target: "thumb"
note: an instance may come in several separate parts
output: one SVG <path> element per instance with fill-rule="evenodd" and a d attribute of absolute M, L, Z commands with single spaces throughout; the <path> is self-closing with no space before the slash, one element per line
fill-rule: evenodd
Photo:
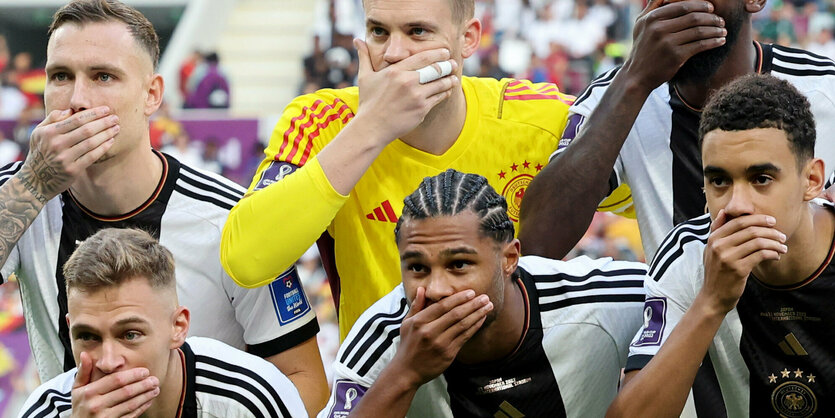
<path fill-rule="evenodd" d="M 421 287 L 418 287 L 415 298 L 412 302 L 408 313 L 407 314 L 406 318 L 410 318 L 420 312 L 424 308 L 426 304 L 425 293 L 425 288 Z"/>
<path fill-rule="evenodd" d="M 711 228 L 711 232 L 713 232 L 724 225 L 727 221 L 727 216 L 724 209 L 720 209 L 720 210 L 716 217 L 712 222 Z"/>
<path fill-rule="evenodd" d="M 370 72 L 375 72 L 371 63 L 370 54 L 368 50 L 368 47 L 365 41 L 358 39 L 354 39 L 353 42 L 354 45 L 357 50 L 359 63 L 358 74 L 359 75 Z"/>
<path fill-rule="evenodd" d="M 74 389 L 79 387 L 84 386 L 90 383 L 92 375 L 92 360 L 86 352 L 82 351 L 80 355 L 80 361 L 78 367 L 75 381 L 73 387 Z"/>
<path fill-rule="evenodd" d="M 69 117 L 72 113 L 70 109 L 64 110 L 54 110 L 49 113 L 46 117 L 38 126 L 45 126 L 54 123 L 59 122 Z"/>

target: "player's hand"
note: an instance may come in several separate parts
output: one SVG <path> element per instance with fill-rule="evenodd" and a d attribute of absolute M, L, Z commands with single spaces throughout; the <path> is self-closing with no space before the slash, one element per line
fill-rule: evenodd
<path fill-rule="evenodd" d="M 639 85 L 649 91 L 670 80 L 684 63 L 695 54 L 724 45 L 726 32 L 724 19 L 712 13 L 715 9 L 711 3 L 701 0 L 651 0 L 637 20 L 633 32 L 633 48 L 630 56 L 623 68 L 635 76 Z"/>
<path fill-rule="evenodd" d="M 101 157 L 113 144 L 115 135 L 119 132 L 118 117 L 112 114 L 108 107 L 98 107 L 71 115 L 69 110 L 62 111 L 54 110 L 33 130 L 30 140 L 30 149 L 22 169 L 31 172 L 32 186 L 42 195 L 38 197 L 42 200 L 49 200 L 67 189 L 82 172 Z"/>
<path fill-rule="evenodd" d="M 83 351 L 72 391 L 72 417 L 138 417 L 150 407 L 152 402 L 160 393 L 158 378 L 149 375 L 149 371 L 144 368 L 135 368 L 107 375 L 98 380 L 91 382 L 93 368 L 91 358 Z"/>
<path fill-rule="evenodd" d="M 403 60 L 385 67 L 379 71 L 374 71 L 367 45 L 364 41 L 355 39 L 354 44 L 358 51 L 359 63 L 358 77 L 359 95 L 359 105 L 356 120 L 361 118 L 374 125 L 373 129 L 383 138 L 387 140 L 386 144 L 410 132 L 421 123 L 432 108 L 452 94 L 454 88 L 459 88 L 460 82 L 454 73 L 458 63 L 454 60 L 450 60 L 450 53 L 448 49 L 442 48 L 422 51 Z M 447 59 L 452 66 L 452 74 L 424 84 L 419 84 L 420 76 L 416 70 Z"/>
<path fill-rule="evenodd" d="M 410 309 L 401 326 L 399 347 L 392 363 L 401 368 L 403 378 L 417 387 L 435 378 L 444 372 L 454 360 L 462 346 L 471 338 L 484 322 L 488 313 L 494 308 L 486 295 L 477 296 L 473 290 L 461 291 L 426 307 L 425 288 L 419 287 Z"/>
<path fill-rule="evenodd" d="M 743 292 L 749 275 L 755 266 L 766 260 L 779 260 L 782 254 L 787 253 L 786 236 L 774 227 L 776 221 L 773 217 L 765 215 L 745 215 L 728 221 L 727 213 L 722 209 L 711 226 L 711 231 L 704 253 L 704 284 L 701 291 L 716 312 L 725 314 L 735 307 Z"/>

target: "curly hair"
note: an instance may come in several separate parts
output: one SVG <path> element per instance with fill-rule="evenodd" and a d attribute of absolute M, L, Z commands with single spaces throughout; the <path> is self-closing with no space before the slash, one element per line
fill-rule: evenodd
<path fill-rule="evenodd" d="M 751 74 L 736 79 L 715 93 L 706 106 L 702 114 L 698 133 L 700 149 L 705 135 L 709 132 L 718 129 L 725 131 L 736 131 L 760 128 L 776 128 L 784 131 L 789 141 L 789 147 L 800 164 L 813 157 L 816 137 L 815 121 L 807 98 L 788 82 L 769 75 Z"/>
<path fill-rule="evenodd" d="M 506 243 L 511 241 L 514 237 L 515 232 L 513 223 L 508 217 L 506 200 L 494 190 L 485 177 L 475 174 L 462 173 L 451 168 L 438 175 L 424 178 L 417 190 L 404 199 L 404 208 L 395 228 L 395 238 L 399 243 L 400 229 L 405 220 L 414 219 L 424 219 L 445 216 L 453 216 L 465 211 L 470 210 L 479 216 L 481 233 L 499 243 Z"/>

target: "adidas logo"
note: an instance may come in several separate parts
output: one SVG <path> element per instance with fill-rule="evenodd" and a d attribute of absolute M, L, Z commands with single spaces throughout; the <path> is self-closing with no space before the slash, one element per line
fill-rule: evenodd
<path fill-rule="evenodd" d="M 499 406 L 499 410 L 494 415 L 495 418 L 522 418 L 526 416 L 523 413 L 514 407 L 507 401 L 503 401 Z"/>
<path fill-rule="evenodd" d="M 800 356 L 804 356 L 809 355 L 794 335 L 793 333 L 790 333 L 785 336 L 783 340 L 778 343 L 779 348 L 787 355 L 792 356 L 796 355 Z"/>
<path fill-rule="evenodd" d="M 389 201 L 387 199 L 379 206 L 375 208 L 372 212 L 367 214 L 366 217 L 367 219 L 380 221 L 385 222 L 397 223 L 398 219 Z"/>

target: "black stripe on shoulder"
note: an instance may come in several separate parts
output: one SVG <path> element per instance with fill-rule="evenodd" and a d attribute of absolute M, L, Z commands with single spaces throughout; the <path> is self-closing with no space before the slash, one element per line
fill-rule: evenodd
<path fill-rule="evenodd" d="M 772 49 L 775 53 L 774 56 L 781 61 L 820 67 L 835 67 L 835 62 L 832 58 L 817 54 L 801 49 L 783 46 L 774 44 Z M 794 55 L 806 56 L 804 58 L 798 57 Z"/>
<path fill-rule="evenodd" d="M 198 194 L 186 189 L 179 185 L 175 186 L 175 190 L 182 194 L 197 200 L 203 201 L 214 204 L 219 207 L 227 210 L 231 210 L 234 206 L 227 203 L 204 195 Z"/>
<path fill-rule="evenodd" d="M 642 269 L 616 269 L 604 271 L 605 270 L 595 269 L 590 271 L 586 274 L 581 276 L 575 276 L 565 273 L 561 273 L 550 275 L 533 275 L 533 280 L 538 283 L 549 283 L 561 281 L 582 282 L 590 279 L 594 277 L 611 277 L 633 275 L 645 275 L 646 271 Z"/>
<path fill-rule="evenodd" d="M 369 330 L 378 321 L 390 319 L 397 319 L 403 317 L 406 311 L 407 302 L 405 297 L 400 300 L 400 306 L 396 312 L 390 313 L 386 313 L 382 312 L 374 315 L 369 320 L 365 322 L 360 330 L 357 334 L 358 338 L 353 339 L 346 348 L 339 361 L 344 364 L 347 362 L 350 354 L 359 342 L 368 340 Z M 355 355 L 355 357 L 359 357 L 365 352 L 362 350 Z M 358 359 L 352 360 L 355 364 Z M 366 344 L 370 345 L 370 341 Z"/>
<path fill-rule="evenodd" d="M 540 306 L 540 311 L 550 311 L 572 306 L 584 304 L 597 303 L 626 302 L 634 302 L 643 303 L 645 300 L 645 294 L 641 292 L 642 293 L 629 294 L 595 295 L 563 299 L 558 301 L 542 304 Z"/>
<path fill-rule="evenodd" d="M 58 410 L 57 402 L 62 402 L 71 403 L 71 393 L 64 393 L 54 389 L 47 389 L 27 411 L 21 414 L 21 417 L 30 418 L 39 418 L 45 416 L 50 413 Z M 48 406 L 46 409 L 37 415 L 33 415 L 35 411 L 44 406 Z"/>
<path fill-rule="evenodd" d="M 786 68 L 772 63 L 772 72 L 776 72 L 788 75 L 797 76 L 816 76 L 835 75 L 835 68 L 827 69 L 805 69 L 803 70 Z"/>
<path fill-rule="evenodd" d="M 236 386 L 253 394 L 268 408 L 272 410 L 271 404 L 269 399 L 274 399 L 282 416 L 289 417 L 289 411 L 284 404 L 274 387 L 261 376 L 251 370 L 210 357 L 202 355 L 196 355 L 196 374 L 207 378 L 213 380 Z M 256 387 L 244 380 L 235 378 L 228 374 L 222 375 L 206 370 L 200 368 L 200 362 L 217 367 L 224 370 L 244 375 L 257 382 L 260 387 Z M 250 409 L 256 416 L 260 415 L 257 409 Z M 274 410 L 272 416 L 276 416 Z"/>
<path fill-rule="evenodd" d="M 545 297 L 562 295 L 571 292 L 576 292 L 597 289 L 628 288 L 634 288 L 643 289 L 644 284 L 643 280 L 617 280 L 613 281 L 595 281 L 581 285 L 573 286 L 560 286 L 552 288 L 537 289 L 540 297 Z"/>
<path fill-rule="evenodd" d="M 253 417 L 263 417 L 263 415 L 256 405 L 246 397 L 240 393 L 222 388 L 200 383 L 196 383 L 195 386 L 196 391 L 216 395 L 226 398 L 233 399 L 247 408 Z M 272 417 L 276 417 L 273 410 L 271 416 Z"/>
<path fill-rule="evenodd" d="M 185 177 L 191 176 L 200 178 L 215 185 L 220 189 L 222 189 L 231 193 L 239 199 L 243 196 L 246 190 L 240 186 L 236 187 L 226 183 L 216 178 L 214 178 L 204 173 L 198 171 L 190 167 L 181 164 L 181 174 Z M 211 188 L 207 188 L 207 190 L 213 190 Z M 208 187 L 204 184 L 203 188 Z"/>
<path fill-rule="evenodd" d="M 614 78 L 621 67 L 619 66 L 601 75 L 591 82 L 578 97 L 575 101 L 573 105 L 577 105 L 586 100 L 592 93 L 595 88 L 608 86 Z"/>
<path fill-rule="evenodd" d="M 231 194 L 225 189 L 216 188 L 211 185 L 206 184 L 191 177 L 185 175 L 180 177 L 177 181 L 178 185 L 184 185 L 180 183 L 180 181 L 195 188 L 197 190 L 192 190 L 196 193 L 198 192 L 204 193 L 208 196 L 222 197 L 236 203 L 240 200 L 241 196 Z"/>
<path fill-rule="evenodd" d="M 680 224 L 673 229 L 662 242 L 655 256 L 649 269 L 648 275 L 657 281 L 673 261 L 683 254 L 683 247 L 686 243 L 694 241 L 707 242 L 707 235 L 710 231 L 711 220 L 709 213 L 699 217 L 691 219 Z"/>
<path fill-rule="evenodd" d="M 0 169 L 0 185 L 4 184 L 4 183 L 21 169 L 23 163 L 22 161 L 19 161 L 8 164 Z"/>
<path fill-rule="evenodd" d="M 354 368 L 362 357 L 370 348 L 376 342 L 382 340 L 382 342 L 362 365 L 358 373 L 363 376 L 370 368 L 381 356 L 384 351 L 391 345 L 393 338 L 399 335 L 400 325 L 406 314 L 406 309 L 404 309 L 401 315 L 391 319 L 379 321 L 376 327 L 369 337 L 365 339 L 363 344 L 359 348 L 355 354 L 346 365 L 350 368 Z M 393 325 L 398 325 L 393 329 L 388 331 L 384 338 L 383 335 L 387 327 Z"/>
<path fill-rule="evenodd" d="M 357 372 L 363 378 L 382 355 L 391 345 L 395 337 L 399 336 L 400 330 L 399 326 L 388 332 L 384 341 L 369 357 Z"/>

